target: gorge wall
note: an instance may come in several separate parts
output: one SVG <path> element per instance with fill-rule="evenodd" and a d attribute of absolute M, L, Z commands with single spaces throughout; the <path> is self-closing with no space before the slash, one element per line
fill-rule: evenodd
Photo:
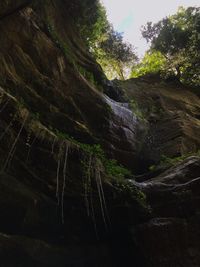
<path fill-rule="evenodd" d="M 120 266 L 150 266 L 154 267 L 165 266 L 200 266 L 199 202 L 200 160 L 198 151 L 200 147 L 200 99 L 194 90 L 177 83 L 162 81 L 156 77 L 146 77 L 124 81 L 108 81 L 101 68 L 90 55 L 80 38 L 74 20 L 76 15 L 72 1 L 22 1 L 3 0 L 0 4 L 0 177 L 0 255 L 2 267 L 23 266 L 76 266 Z"/>

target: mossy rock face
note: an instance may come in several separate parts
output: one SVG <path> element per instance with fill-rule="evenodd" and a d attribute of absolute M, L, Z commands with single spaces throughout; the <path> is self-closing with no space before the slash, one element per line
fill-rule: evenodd
<path fill-rule="evenodd" d="M 112 255 L 113 246 L 109 247 L 108 239 L 112 240 L 111 235 L 121 232 L 127 232 L 130 227 L 138 222 L 133 215 L 142 220 L 147 217 L 144 213 L 145 208 L 137 201 L 137 197 L 133 192 L 133 198 L 124 196 L 122 191 L 113 186 L 109 176 L 116 179 L 123 167 L 109 166 L 113 170 L 106 174 L 104 164 L 100 163 L 99 153 L 90 149 L 96 144 L 101 144 L 105 149 L 105 154 L 111 154 L 113 158 L 123 159 L 123 145 L 131 145 L 133 140 L 124 139 L 120 118 L 116 117 L 107 103 L 104 96 L 92 82 L 86 79 L 76 66 L 84 60 L 84 66 L 87 70 L 94 71 L 94 78 L 104 76 L 98 66 L 82 48 L 72 45 L 72 39 L 78 39 L 72 24 L 64 22 L 63 13 L 59 5 L 55 7 L 49 6 L 46 11 L 50 17 L 52 25 L 56 20 L 58 24 L 54 25 L 54 30 L 61 29 L 59 41 L 66 44 L 71 49 L 69 54 L 58 44 L 47 29 L 47 21 L 42 19 L 43 9 L 33 9 L 31 5 L 7 16 L 0 23 L 2 34 L 0 53 L 0 91 L 1 95 L 0 102 L 1 107 L 0 160 L 1 175 L 0 180 L 0 188 L 2 192 L 0 200 L 0 211 L 3 217 L 0 224 L 0 231 L 12 235 L 32 237 L 35 241 L 34 245 L 37 246 L 38 239 L 45 240 L 50 247 L 53 242 L 52 251 L 56 251 L 55 243 L 61 245 L 70 250 L 79 245 L 81 255 L 85 251 L 84 247 L 88 244 L 88 252 L 92 246 L 97 250 L 103 248 L 102 255 L 106 255 L 107 259 L 103 260 L 100 266 L 110 266 L 110 261 L 118 261 Z M 24 255 L 26 265 L 33 265 L 51 266 L 47 259 L 48 251 L 42 254 L 45 260 L 38 259 L 40 252 L 36 251 L 37 257 L 26 251 L 25 244 L 17 243 L 21 249 L 13 248 L 12 238 L 7 238 L 11 241 L 1 239 L 2 248 L 6 243 L 10 244 L 5 254 L 10 252 L 17 264 L 21 264 L 16 255 Z M 94 266 L 94 261 L 99 257 L 80 255 L 80 265 Z M 83 167 L 88 166 L 90 153 L 93 153 L 92 169 L 90 165 L 90 178 Z M 131 205 L 123 210 L 123 216 L 129 220 L 120 219 L 120 215 L 127 202 Z M 68 262 L 74 263 L 73 255 L 68 255 Z M 58 255 L 58 261 L 63 260 L 60 249 Z M 5 262 L 9 266 L 11 260 L 6 257 Z M 77 49 L 81 56 L 76 57 Z M 76 61 L 73 65 L 70 58 Z M 132 159 L 127 165 L 132 164 Z"/>
<path fill-rule="evenodd" d="M 174 158 L 185 155 L 195 153 L 199 150 L 200 144 L 200 108 L 199 110 L 200 100 L 195 90 L 183 86 L 182 84 L 174 82 L 167 82 L 155 77 L 148 77 L 144 76 L 136 79 L 131 79 L 124 82 L 118 82 L 119 86 L 123 87 L 125 93 L 130 100 L 133 110 L 145 119 L 148 124 L 148 128 L 141 152 L 141 158 L 146 166 L 146 171 L 148 171 L 148 167 L 152 165 L 157 164 L 162 160 L 163 156 L 170 158 Z"/>
<path fill-rule="evenodd" d="M 120 115 L 115 113 L 111 106 L 106 100 L 102 91 L 106 92 L 107 84 L 106 79 L 101 69 L 86 50 L 76 31 L 76 29 L 69 15 L 66 22 L 66 14 L 63 10 L 67 7 L 68 3 L 60 1 L 54 6 L 51 1 L 47 4 L 29 5 L 20 9 L 15 13 L 3 19 L 0 25 L 2 35 L 0 53 L 1 53 L 0 64 L 0 84 L 5 92 L 8 92 L 16 98 L 18 102 L 29 110 L 32 114 L 36 114 L 41 123 L 52 129 L 57 129 L 61 132 L 65 133 L 84 143 L 99 143 L 105 149 L 108 156 L 114 158 L 127 167 L 133 169 L 137 170 L 138 158 L 137 154 L 141 147 L 143 140 L 139 141 L 139 136 L 143 136 L 145 126 L 136 122 L 134 128 L 132 120 L 128 121 L 123 121 L 123 116 L 131 111 L 127 108 L 121 109 Z M 135 117 L 132 113 L 131 118 Z"/>

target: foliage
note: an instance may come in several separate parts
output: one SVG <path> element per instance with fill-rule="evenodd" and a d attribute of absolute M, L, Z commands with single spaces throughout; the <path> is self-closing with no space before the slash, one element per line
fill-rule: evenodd
<path fill-rule="evenodd" d="M 135 54 L 131 45 L 124 42 L 122 34 L 115 31 L 110 23 L 108 22 L 105 8 L 102 5 L 98 0 L 93 1 L 87 0 L 82 1 L 76 0 L 70 5 L 71 12 L 75 18 L 75 22 L 82 38 L 85 44 L 88 49 L 93 55 L 98 62 L 102 67 L 104 71 L 110 79 L 116 78 L 125 79 L 127 70 L 130 69 L 133 64 L 137 59 Z M 47 29 L 52 38 L 57 45 L 63 52 L 66 56 L 68 60 L 77 70 L 83 74 L 85 78 L 89 80 L 96 85 L 94 79 L 93 74 L 87 70 L 80 66 L 76 64 L 77 61 L 75 57 L 71 47 L 67 44 L 62 41 L 59 37 L 51 23 L 49 18 L 46 18 Z"/>
<path fill-rule="evenodd" d="M 129 170 L 118 164 L 116 160 L 112 159 L 110 160 L 104 160 L 105 169 L 108 176 L 110 177 L 114 177 L 116 179 L 122 179 L 126 177 L 130 177 L 131 176 L 131 172 Z"/>
<path fill-rule="evenodd" d="M 80 148 L 84 150 L 83 151 L 99 159 L 103 165 L 105 169 L 105 173 L 108 178 L 113 178 L 117 180 L 124 179 L 125 177 L 129 177 L 131 176 L 131 172 L 127 169 L 121 165 L 119 165 L 117 161 L 113 159 L 108 159 L 105 154 L 100 145 L 99 144 L 91 145 L 80 143 L 79 144 Z"/>
<path fill-rule="evenodd" d="M 139 107 L 137 102 L 133 99 L 131 99 L 130 102 L 130 107 L 134 114 L 140 119 L 144 121 L 145 121 L 145 117 L 143 113 Z"/>
<path fill-rule="evenodd" d="M 70 47 L 66 45 L 66 43 L 61 40 L 55 30 L 53 26 L 47 18 L 47 28 L 48 32 L 50 35 L 52 39 L 56 44 L 58 48 L 62 50 L 63 53 L 66 57 L 68 61 L 71 65 L 75 66 L 75 57 L 74 59 L 73 54 Z"/>
<path fill-rule="evenodd" d="M 89 49 L 92 53 L 107 75 L 109 79 L 118 78 L 123 79 L 127 76 L 126 73 L 137 59 L 132 47 L 129 43 L 124 42 L 122 34 L 115 31 L 112 26 L 108 21 L 105 8 L 101 4 L 99 1 L 95 1 L 94 5 L 93 3 L 92 13 L 90 13 L 88 17 L 86 15 L 78 19 L 78 27 L 82 37 Z M 87 13 L 89 9 L 85 6 L 82 11 L 83 13 Z"/>
<path fill-rule="evenodd" d="M 160 52 L 166 59 L 167 64 L 166 67 L 166 73 L 175 75 L 181 81 L 191 85 L 200 85 L 200 8 L 190 7 L 185 10 L 182 6 L 176 14 L 163 19 L 157 23 L 153 24 L 149 22 L 143 27 L 142 34 L 145 39 L 149 42 L 151 42 L 151 50 L 155 50 Z"/>
<path fill-rule="evenodd" d="M 108 20 L 107 21 L 106 11 L 104 7 L 102 6 L 98 0 L 92 1 L 90 2 L 93 2 L 91 7 L 87 4 L 83 2 L 89 2 L 85 0 L 81 2 L 82 8 L 83 9 L 79 11 L 80 16 L 77 18 L 77 25 L 79 29 L 79 31 L 83 39 L 86 43 L 89 48 L 93 48 L 93 47 L 97 40 L 102 40 L 107 31 L 110 26 Z"/>
<path fill-rule="evenodd" d="M 144 211 L 142 212 L 150 213 L 151 211 L 150 206 L 147 205 L 147 202 L 146 195 L 140 190 L 130 181 L 125 180 L 122 180 L 118 181 L 113 181 L 113 184 L 116 189 L 121 193 L 121 198 L 123 201 L 123 195 L 126 202 L 126 205 L 128 205 L 128 201 L 126 200 L 131 200 L 135 202 L 140 206 L 138 207 Z"/>
<path fill-rule="evenodd" d="M 187 153 L 183 155 L 176 157 L 171 158 L 164 155 L 161 156 L 161 159 L 158 165 L 151 165 L 149 168 L 150 171 L 155 171 L 160 168 L 165 167 L 170 167 L 175 166 L 183 161 L 189 157 L 194 156 L 200 156 L 200 150 L 196 151 L 198 152 L 193 152 Z"/>
<path fill-rule="evenodd" d="M 55 132 L 58 137 L 62 139 L 66 139 L 70 141 L 72 144 L 76 145 L 85 153 L 100 160 L 103 165 L 105 169 L 105 173 L 109 178 L 120 179 L 131 176 L 131 172 L 127 169 L 118 163 L 116 160 L 112 159 L 108 159 L 105 154 L 103 150 L 99 144 L 93 144 L 93 145 L 82 143 L 78 141 L 66 134 L 55 129 Z"/>
<path fill-rule="evenodd" d="M 50 21 L 47 20 L 47 29 L 53 40 L 56 44 L 58 48 L 62 50 L 63 53 L 66 57 L 69 63 L 73 66 L 75 70 L 82 74 L 85 78 L 93 84 L 99 87 L 100 87 L 96 81 L 95 82 L 94 74 L 81 66 L 77 63 L 77 59 L 74 56 L 74 54 L 71 48 L 64 42 L 59 37 L 54 28 L 51 24 Z"/>
<path fill-rule="evenodd" d="M 97 60 L 101 65 L 107 74 L 108 78 L 118 78 L 122 80 L 126 79 L 127 73 L 128 71 L 133 64 L 137 61 L 137 57 L 133 51 L 133 47 L 129 44 L 124 42 L 122 34 L 115 31 L 114 31 L 112 27 L 110 27 L 104 39 L 96 44 L 96 46 L 94 50 L 97 58 Z"/>
<path fill-rule="evenodd" d="M 178 157 L 170 158 L 164 155 L 161 158 L 161 164 L 167 164 L 173 166 L 174 166 L 186 159 L 191 156 L 200 156 L 200 150 L 196 151 L 198 152 L 191 152 Z"/>
<path fill-rule="evenodd" d="M 132 68 L 131 77 L 131 78 L 135 78 L 148 74 L 155 74 L 160 73 L 162 72 L 164 68 L 166 63 L 166 59 L 162 54 L 161 52 L 157 51 L 148 51 L 144 56 L 141 62 Z"/>

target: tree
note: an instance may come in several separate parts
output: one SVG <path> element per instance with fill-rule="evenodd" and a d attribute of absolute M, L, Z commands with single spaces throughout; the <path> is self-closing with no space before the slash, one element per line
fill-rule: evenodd
<path fill-rule="evenodd" d="M 160 74 L 164 70 L 166 62 L 166 58 L 163 56 L 161 52 L 155 51 L 150 51 L 146 52 L 141 62 L 135 66 L 133 66 L 131 74 L 131 78 L 134 78 L 142 76 L 150 73 L 151 74 Z"/>
<path fill-rule="evenodd" d="M 164 57 L 165 57 L 167 62 L 166 67 L 166 71 L 174 73 L 179 80 L 188 84 L 196 85 L 200 85 L 200 8 L 190 7 L 185 10 L 182 6 L 175 15 L 165 18 L 157 23 L 153 24 L 149 22 L 143 27 L 142 32 L 143 37 L 149 42 L 151 42 L 151 50 L 155 50 L 161 52 Z"/>
<path fill-rule="evenodd" d="M 124 42 L 122 34 L 118 33 L 119 32 L 114 31 L 112 27 L 110 27 L 110 28 L 106 35 L 105 39 L 98 43 L 97 42 L 96 53 L 98 62 L 102 65 L 103 68 L 106 72 L 109 77 L 110 78 L 115 77 L 119 78 L 123 80 L 127 77 L 127 73 L 133 64 L 137 61 L 137 57 L 133 50 L 133 47 L 129 44 Z"/>
<path fill-rule="evenodd" d="M 101 4 L 98 0 L 95 0 L 95 4 L 90 9 L 88 5 L 83 5 L 84 2 L 91 2 L 91 0 L 85 0 L 81 2 L 82 8 L 82 13 L 86 15 L 80 17 L 77 23 L 80 33 L 87 46 L 98 62 L 102 67 L 105 72 L 110 79 L 116 78 L 125 79 L 128 71 L 137 59 L 132 46 L 128 43 L 124 42 L 122 34 L 114 30 L 112 25 L 108 21 L 105 8 Z M 88 12 L 92 14 L 88 16 Z M 75 0 L 76 2 L 81 0 Z"/>
<path fill-rule="evenodd" d="M 77 20 L 77 25 L 79 29 L 80 34 L 85 42 L 88 48 L 93 51 L 95 46 L 97 42 L 100 42 L 103 38 L 104 40 L 104 35 L 106 34 L 110 27 L 110 25 L 107 19 L 106 11 L 104 7 L 98 0 L 92 0 L 96 3 L 94 3 L 90 6 L 91 5 L 88 6 L 87 2 L 92 2 L 89 0 L 84 0 L 82 1 L 81 2 L 82 8 L 83 9 L 79 10 L 80 14 Z M 85 5 L 82 4 L 85 2 Z"/>

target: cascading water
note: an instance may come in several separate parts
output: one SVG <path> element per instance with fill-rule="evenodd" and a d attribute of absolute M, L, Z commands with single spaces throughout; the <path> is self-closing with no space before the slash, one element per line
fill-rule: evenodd
<path fill-rule="evenodd" d="M 117 127 L 116 126 L 120 127 L 123 131 L 123 133 L 127 139 L 127 140 L 132 141 L 136 140 L 135 139 L 135 136 L 137 132 L 137 130 L 139 126 L 139 121 L 138 119 L 129 108 L 129 104 L 127 103 L 123 103 L 117 102 L 113 100 L 107 96 L 104 96 L 106 103 L 110 106 L 112 111 L 114 115 L 114 120 L 109 123 L 111 123 L 111 127 L 113 126 Z"/>

